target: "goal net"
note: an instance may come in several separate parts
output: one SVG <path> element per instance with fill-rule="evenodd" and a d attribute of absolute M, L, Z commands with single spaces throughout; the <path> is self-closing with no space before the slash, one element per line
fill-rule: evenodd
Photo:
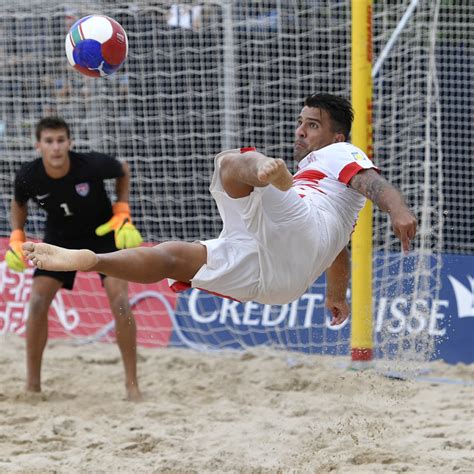
<path fill-rule="evenodd" d="M 322 0 L 318 2 L 297 0 L 193 2 L 84 0 L 65 4 L 57 0 L 22 0 L 0 6 L 0 87 L 0 148 L 1 236 L 9 236 L 8 214 L 14 173 L 22 163 L 33 159 L 34 125 L 43 115 L 62 115 L 71 126 L 76 151 L 102 150 L 129 162 L 132 172 L 131 216 L 149 244 L 174 239 L 189 241 L 216 237 L 222 224 L 208 190 L 215 154 L 229 147 L 254 146 L 271 156 L 286 158 L 292 170 L 291 149 L 296 118 L 305 96 L 316 91 L 326 91 L 350 97 L 350 1 Z M 472 217 L 472 204 L 462 209 L 449 208 L 449 196 L 458 192 L 473 169 L 467 153 L 468 136 L 460 136 L 459 125 L 468 120 L 469 102 L 461 99 L 468 86 L 468 76 L 454 75 L 449 62 L 455 53 L 461 66 L 469 64 L 462 49 L 466 39 L 462 27 L 474 11 L 469 2 L 420 1 L 401 30 L 394 36 L 409 1 L 374 1 L 374 58 L 378 58 L 392 37 L 394 42 L 374 79 L 374 159 L 388 179 L 400 187 L 422 222 L 414 253 L 404 259 L 386 216 L 375 214 L 374 291 L 374 313 L 379 355 L 399 354 L 409 347 L 424 356 L 431 351 L 431 340 L 419 338 L 426 312 L 439 287 L 440 252 L 455 249 L 469 251 L 467 219 Z M 131 285 L 131 297 L 139 330 L 139 343 L 157 346 L 175 344 L 204 349 L 242 348 L 262 343 L 301 351 L 337 354 L 348 354 L 350 323 L 335 329 L 329 326 L 329 316 L 324 309 L 324 279 L 320 279 L 299 300 L 284 306 L 243 305 L 194 290 L 175 296 L 163 285 Z M 129 58 L 119 71 L 107 79 L 86 79 L 68 66 L 63 46 L 65 35 L 74 21 L 93 12 L 108 15 L 121 23 L 129 37 Z M 53 304 L 51 334 L 106 340 L 114 338 L 112 318 L 96 275 L 81 275 L 73 292 L 61 291 Z M 0 288 L 10 299 L 0 304 L 0 332 L 23 332 L 31 273 L 15 276 L 0 264 Z M 26 230 L 29 237 L 41 239 L 45 216 L 32 205 Z M 442 233 L 443 212 L 462 232 Z M 447 112 L 442 107 L 455 100 L 456 108 Z M 456 158 L 456 165 L 443 168 Z M 440 134 L 441 127 L 452 139 Z"/>
<path fill-rule="evenodd" d="M 473 246 L 469 233 L 473 222 L 472 197 L 458 198 L 459 194 L 471 189 L 473 164 L 463 159 L 470 146 L 468 137 L 459 125 L 464 121 L 469 122 L 468 111 L 472 104 L 472 97 L 468 92 L 471 63 L 469 57 L 472 52 L 472 36 L 467 27 L 474 20 L 474 6 L 468 2 L 438 2 L 378 2 L 374 18 L 374 44 L 379 62 L 374 65 L 374 132 L 375 156 L 389 181 L 401 187 L 419 219 L 418 238 L 414 253 L 405 258 L 395 251 L 398 245 L 387 220 L 379 214 L 375 220 L 374 284 L 376 307 L 374 322 L 378 356 L 409 361 L 426 360 L 435 355 L 435 341 L 446 333 L 446 321 L 439 329 L 437 318 L 443 319 L 443 302 L 439 300 L 442 253 L 472 254 Z M 392 42 L 392 46 L 384 60 L 384 48 Z"/>

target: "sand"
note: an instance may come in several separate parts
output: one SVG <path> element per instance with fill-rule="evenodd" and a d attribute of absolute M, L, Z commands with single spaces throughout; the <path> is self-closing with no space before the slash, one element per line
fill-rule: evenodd
<path fill-rule="evenodd" d="M 449 366 L 439 362 L 429 365 L 428 381 L 402 381 L 386 378 L 372 371 L 356 372 L 344 369 L 344 360 L 328 357 L 289 357 L 268 352 L 209 354 L 183 349 L 140 349 L 139 371 L 141 384 L 146 400 L 140 405 L 125 401 L 122 368 L 116 345 L 100 344 L 77 347 L 63 341 L 50 341 L 43 365 L 43 394 L 24 394 L 24 341 L 16 336 L 0 337 L 0 472 L 45 473 L 265 472 L 360 473 L 400 472 L 419 473 L 474 473 L 474 366 Z"/>

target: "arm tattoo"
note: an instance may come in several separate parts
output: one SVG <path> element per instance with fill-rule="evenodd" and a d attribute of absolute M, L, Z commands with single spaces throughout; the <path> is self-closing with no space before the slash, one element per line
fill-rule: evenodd
<path fill-rule="evenodd" d="M 351 179 L 350 184 L 351 187 L 362 194 L 366 197 L 374 202 L 374 203 L 379 204 L 381 196 L 384 192 L 392 187 L 384 178 L 372 170 L 366 170 L 368 171 L 358 173 Z"/>

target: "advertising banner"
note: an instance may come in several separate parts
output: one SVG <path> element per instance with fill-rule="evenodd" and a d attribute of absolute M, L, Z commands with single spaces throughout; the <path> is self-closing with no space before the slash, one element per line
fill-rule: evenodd
<path fill-rule="evenodd" d="M 177 345 L 209 350 L 225 348 L 233 349 L 263 344 L 271 344 L 309 353 L 349 354 L 350 319 L 338 327 L 331 327 L 329 314 L 324 309 L 324 275 L 299 299 L 287 305 L 266 305 L 250 302 L 244 304 L 214 296 L 195 289 L 178 294 L 172 292 L 165 281 L 151 285 L 130 284 L 130 301 L 137 324 L 139 345 L 153 347 Z M 410 259 L 402 260 L 404 279 L 390 277 L 400 273 L 401 258 L 394 258 L 393 263 L 382 267 L 376 258 L 374 269 L 375 281 L 380 283 L 374 289 L 375 296 L 373 316 L 376 341 L 388 336 L 396 343 L 399 338 L 419 335 L 425 338 L 433 338 L 435 349 L 433 356 L 450 363 L 474 363 L 474 256 L 443 255 L 442 259 L 440 291 L 421 292 L 429 296 L 414 299 L 414 286 L 419 279 L 409 272 Z M 51 307 L 49 318 L 49 338 L 75 338 L 79 342 L 114 339 L 114 324 L 106 296 L 97 274 L 78 273 L 73 291 L 61 290 L 57 294 Z M 27 306 L 32 284 L 32 268 L 20 273 L 9 270 L 2 258 L 9 242 L 3 238 L 0 245 L 0 336 L 9 332 L 24 335 L 27 316 Z"/>

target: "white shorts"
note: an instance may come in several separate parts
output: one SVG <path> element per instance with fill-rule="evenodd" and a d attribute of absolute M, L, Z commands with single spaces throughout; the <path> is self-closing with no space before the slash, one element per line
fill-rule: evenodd
<path fill-rule="evenodd" d="M 203 289 L 230 297 L 243 302 L 252 301 L 268 304 L 281 304 L 288 303 L 301 296 L 326 267 L 321 269 L 318 263 L 327 259 L 321 257 L 321 251 L 328 240 L 326 228 L 318 210 L 313 208 L 292 189 L 283 192 L 271 185 L 264 187 L 255 187 L 248 197 L 233 199 L 224 191 L 220 178 L 220 159 L 225 152 L 216 156 L 214 173 L 210 188 L 211 193 L 218 207 L 223 223 L 223 229 L 218 239 L 200 241 L 207 249 L 207 262 L 196 274 L 190 283 L 192 287 Z"/>

